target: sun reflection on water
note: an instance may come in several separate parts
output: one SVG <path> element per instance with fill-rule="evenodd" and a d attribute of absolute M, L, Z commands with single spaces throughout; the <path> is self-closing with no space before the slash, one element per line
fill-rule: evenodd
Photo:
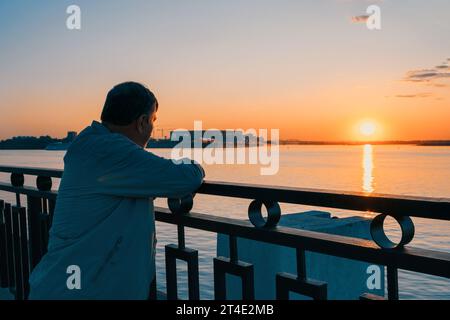
<path fill-rule="evenodd" d="M 363 160 L 362 164 L 363 170 L 363 182 L 362 187 L 364 192 L 367 193 L 372 193 L 374 190 L 374 182 L 373 171 L 374 167 L 373 160 L 373 149 L 372 145 L 368 144 L 366 144 L 365 146 L 364 144 L 363 155 Z"/>

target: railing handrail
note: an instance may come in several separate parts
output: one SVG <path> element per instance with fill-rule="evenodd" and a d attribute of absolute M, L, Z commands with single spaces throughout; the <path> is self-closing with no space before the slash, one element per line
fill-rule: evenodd
<path fill-rule="evenodd" d="M 411 216 L 431 219 L 450 220 L 450 198 L 438 198 L 411 196 L 402 196 L 383 194 L 367 194 L 360 192 L 336 191 L 317 189 L 249 184 L 214 181 L 205 181 L 196 193 L 202 194 L 251 199 L 261 199 L 286 203 L 339 209 L 359 211 L 367 211 L 388 214 L 394 216 Z M 28 167 L 0 166 L 0 172 L 49 177 L 61 178 L 63 173 L 62 169 L 55 169 Z M 0 184 L 0 190 L 13 192 L 8 185 Z"/>
<path fill-rule="evenodd" d="M 37 188 L 29 186 L 19 187 L 15 187 L 10 184 L 0 182 L 0 191 L 3 191 L 13 193 L 18 193 L 24 195 L 43 198 L 44 199 L 52 200 L 56 200 L 58 193 L 57 191 L 44 191 L 40 190 Z"/>
<path fill-rule="evenodd" d="M 60 169 L 43 168 L 37 167 L 29 167 L 7 166 L 0 166 L 0 172 L 9 173 L 14 173 L 28 175 L 40 176 L 56 178 L 61 178 L 64 170 Z"/>

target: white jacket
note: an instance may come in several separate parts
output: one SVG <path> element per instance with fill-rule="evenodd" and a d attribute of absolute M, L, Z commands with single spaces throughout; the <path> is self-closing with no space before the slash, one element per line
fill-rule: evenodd
<path fill-rule="evenodd" d="M 205 172 L 196 164 L 176 164 L 170 160 L 159 157 L 143 149 L 123 135 L 111 132 L 99 122 L 94 121 L 92 125 L 83 130 L 71 145 L 64 158 L 65 167 L 58 194 L 49 240 L 48 251 L 30 275 L 30 299 L 147 299 L 155 271 L 154 255 L 155 229 L 153 202 L 153 197 L 169 197 L 178 198 L 194 192 L 201 185 Z M 81 289 L 69 289 L 66 282 L 73 273 L 67 273 L 69 267 L 74 265 L 80 268 Z"/>

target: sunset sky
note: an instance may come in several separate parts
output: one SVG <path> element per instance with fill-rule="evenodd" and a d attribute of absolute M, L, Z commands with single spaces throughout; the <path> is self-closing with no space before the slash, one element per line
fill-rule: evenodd
<path fill-rule="evenodd" d="M 99 117 L 107 91 L 116 83 L 131 80 L 146 83 L 159 99 L 158 126 L 165 129 L 192 128 L 195 120 L 202 120 L 204 128 L 280 129 L 281 139 L 324 140 L 361 140 L 367 131 L 372 140 L 450 139 L 450 0 L 375 1 L 353 0 L 197 0 L 121 1 L 115 0 L 29 1 L 0 1 L 0 140 L 16 135 L 40 135 L 65 136 L 68 130 L 80 131 Z M 371 3 L 381 7 L 381 30 L 368 30 L 362 17 Z M 67 30 L 66 25 L 66 7 L 75 3 L 81 7 L 81 30 Z"/>

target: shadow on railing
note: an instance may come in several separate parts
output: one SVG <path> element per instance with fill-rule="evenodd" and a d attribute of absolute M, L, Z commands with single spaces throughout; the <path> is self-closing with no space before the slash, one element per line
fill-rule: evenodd
<path fill-rule="evenodd" d="M 382 195 L 366 195 L 362 193 L 338 192 L 282 187 L 273 187 L 217 182 L 205 182 L 197 192 L 202 194 L 249 199 L 253 200 L 248 209 L 250 221 L 226 218 L 191 212 L 194 198 L 168 199 L 168 209 L 155 207 L 155 220 L 178 226 L 178 243 L 165 246 L 166 265 L 167 299 L 178 299 L 176 259 L 187 261 L 188 273 L 189 299 L 200 299 L 198 251 L 185 247 L 185 227 L 229 235 L 230 258 L 214 257 L 214 299 L 226 299 L 226 273 L 242 278 L 242 299 L 251 300 L 255 298 L 254 279 L 254 266 L 239 260 L 237 249 L 237 237 L 294 248 L 297 253 L 297 274 L 278 273 L 275 278 L 277 299 L 289 299 L 289 293 L 294 292 L 316 299 L 327 299 L 327 283 L 309 279 L 306 273 L 305 251 L 314 252 L 387 266 L 387 299 L 398 300 L 398 268 L 442 277 L 450 278 L 450 253 L 415 248 L 405 247 L 414 237 L 414 224 L 410 217 L 445 220 L 450 220 L 450 200 L 429 198 Z M 0 199 L 0 284 L 2 288 L 9 288 L 18 300 L 26 299 L 29 291 L 28 278 L 31 271 L 46 252 L 49 231 L 58 193 L 52 190 L 52 178 L 61 178 L 63 171 L 36 168 L 0 167 L 0 172 L 12 174 L 10 183 L 0 183 L 0 190 L 16 194 L 15 206 Z M 281 213 L 278 202 L 361 211 L 371 211 L 379 214 L 371 221 L 370 230 L 373 241 L 277 226 Z M 384 221 L 387 216 L 394 218 L 401 228 L 401 240 L 397 243 L 391 242 L 384 232 Z M 24 186 L 24 175 L 36 176 L 36 187 Z M 385 299 L 371 294 L 363 294 L 359 299 Z M 151 298 L 156 297 L 156 283 L 152 283 Z M 21 194 L 27 198 L 25 207 L 21 202 Z M 267 217 L 263 218 L 262 206 L 267 208 Z"/>

